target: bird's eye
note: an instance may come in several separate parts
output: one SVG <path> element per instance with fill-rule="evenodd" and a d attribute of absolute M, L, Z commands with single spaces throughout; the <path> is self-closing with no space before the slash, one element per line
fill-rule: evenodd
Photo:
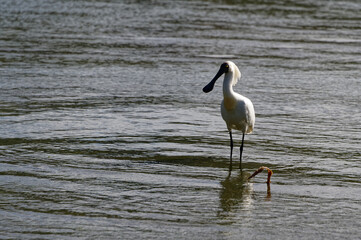
<path fill-rule="evenodd" d="M 221 67 L 227 69 L 229 68 L 229 65 L 227 63 L 223 63 Z"/>

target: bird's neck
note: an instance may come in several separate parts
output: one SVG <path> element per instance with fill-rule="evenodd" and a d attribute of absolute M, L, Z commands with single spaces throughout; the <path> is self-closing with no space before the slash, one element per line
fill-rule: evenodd
<path fill-rule="evenodd" d="M 228 97 L 233 97 L 234 95 L 233 87 L 232 86 L 233 78 L 233 74 L 234 73 L 230 72 L 226 74 L 224 78 L 223 85 L 223 94 L 225 98 Z"/>
<path fill-rule="evenodd" d="M 224 101 L 224 105 L 227 110 L 231 110 L 235 108 L 236 104 L 236 99 L 235 94 L 233 90 L 232 84 L 233 80 L 233 74 L 234 73 L 230 72 L 225 75 L 223 83 L 223 91 Z"/>

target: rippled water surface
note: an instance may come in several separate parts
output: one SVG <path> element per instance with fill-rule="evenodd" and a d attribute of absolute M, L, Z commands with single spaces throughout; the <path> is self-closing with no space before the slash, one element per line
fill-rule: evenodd
<path fill-rule="evenodd" d="M 0 0 L 0 235 L 2 239 L 292 239 L 359 239 L 361 235 L 361 126 L 361 75 L 361 2 L 356 0 L 334 1 L 91 1 L 8 1 Z M 234 132 L 235 147 L 233 171 L 229 172 L 229 135 L 220 114 L 222 95 L 221 81 L 217 82 L 213 92 L 206 94 L 201 90 L 212 78 L 224 60 L 233 60 L 239 67 L 243 75 L 234 90 L 251 99 L 257 112 L 254 133 L 246 136 L 243 157 L 243 172 L 237 168 L 241 133 Z M 250 181 L 246 179 L 260 166 L 269 166 L 274 172 L 270 188 L 265 184 L 266 174 L 262 173 Z"/>

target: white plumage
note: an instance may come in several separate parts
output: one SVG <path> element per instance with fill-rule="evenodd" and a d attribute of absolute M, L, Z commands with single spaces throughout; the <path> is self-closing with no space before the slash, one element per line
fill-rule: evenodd
<path fill-rule="evenodd" d="M 232 129 L 238 130 L 243 133 L 242 138 L 242 144 L 240 150 L 240 169 L 241 167 L 242 152 L 243 150 L 244 135 L 252 132 L 254 127 L 255 121 L 255 113 L 253 105 L 251 101 L 247 98 L 233 91 L 233 87 L 241 77 L 241 73 L 238 68 L 232 61 L 227 61 L 222 64 L 218 72 L 211 82 L 203 88 L 203 91 L 207 93 L 212 90 L 217 79 L 223 74 L 225 74 L 223 84 L 223 100 L 221 104 L 221 111 L 222 117 L 226 123 L 230 136 L 231 155 L 230 158 L 231 163 L 230 167 L 231 169 L 232 163 L 233 140 L 232 137 Z"/>
<path fill-rule="evenodd" d="M 225 75 L 223 83 L 223 92 L 224 98 L 221 104 L 221 109 L 222 117 L 226 123 L 229 131 L 233 129 L 241 131 L 244 133 L 252 133 L 255 121 L 255 114 L 253 105 L 251 101 L 247 98 L 233 91 L 233 87 L 241 76 L 241 74 L 237 66 L 231 61 L 227 61 L 229 68 L 228 72 Z"/>

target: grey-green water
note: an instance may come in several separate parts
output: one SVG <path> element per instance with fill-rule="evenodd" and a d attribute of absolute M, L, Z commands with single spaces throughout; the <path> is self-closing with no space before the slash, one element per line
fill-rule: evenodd
<path fill-rule="evenodd" d="M 361 2 L 356 0 L 334 1 L 97 1 L 2 1 L 0 8 L 0 239 L 296 239 L 359 239 L 361 235 L 361 126 L 361 75 Z M 229 176 L 229 141 L 226 127 L 220 115 L 221 83 L 217 83 L 213 93 L 203 94 L 202 89 L 214 75 L 224 60 L 233 60 L 239 67 L 243 76 L 234 90 L 252 99 L 256 112 L 255 133 L 246 136 L 243 157 L 243 173 L 237 170 L 239 150 L 235 148 L 233 170 Z M 266 174 L 262 173 L 249 182 L 245 179 L 262 164 L 274 170 L 271 187 L 267 190 Z M 241 134 L 234 132 L 234 139 L 239 147 Z"/>

